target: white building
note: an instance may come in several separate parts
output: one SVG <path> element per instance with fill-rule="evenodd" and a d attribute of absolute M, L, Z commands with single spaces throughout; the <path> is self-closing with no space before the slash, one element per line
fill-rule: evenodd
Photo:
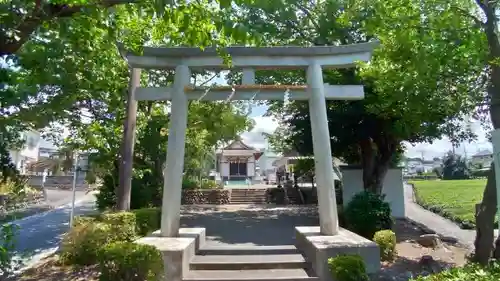
<path fill-rule="evenodd" d="M 9 154 L 12 162 L 20 172 L 21 174 L 25 174 L 27 171 L 27 165 L 34 162 L 38 161 L 40 144 L 41 142 L 41 137 L 39 132 L 34 130 L 23 132 L 20 134 L 25 143 L 22 148 L 15 150 L 9 150 Z"/>
<path fill-rule="evenodd" d="M 24 144 L 22 148 L 15 150 L 9 150 L 9 155 L 13 163 L 21 174 L 38 174 L 42 172 L 33 170 L 33 166 L 30 164 L 34 164 L 42 160 L 61 157 L 58 152 L 58 148 L 51 143 L 43 139 L 38 131 L 34 130 L 29 130 L 31 131 L 22 132 L 20 137 L 24 140 Z M 85 172 L 88 168 L 88 154 L 84 154 L 79 157 L 78 167 Z M 28 168 L 31 166 L 31 170 Z"/>
<path fill-rule="evenodd" d="M 217 170 L 220 174 L 223 181 L 234 181 L 253 180 L 256 175 L 256 163 L 262 153 L 254 148 L 245 144 L 240 140 L 235 140 L 226 147 L 217 152 Z"/>
<path fill-rule="evenodd" d="M 434 168 L 440 167 L 442 160 L 438 158 L 434 158 L 433 160 L 427 160 L 419 158 L 408 158 L 404 161 L 403 165 L 405 169 L 406 172 L 411 175 L 411 174 L 426 173 L 432 172 Z"/>
<path fill-rule="evenodd" d="M 276 161 L 282 158 L 282 156 L 269 149 L 265 149 L 260 157 L 257 162 L 258 167 L 260 168 L 261 174 L 263 176 L 267 176 L 268 174 L 272 174 L 274 175 L 276 173 L 277 167 L 272 164 L 276 162 Z"/>
<path fill-rule="evenodd" d="M 493 154 L 491 151 L 487 150 L 482 150 L 475 154 L 471 157 L 471 165 L 479 168 L 480 169 L 488 168 L 490 167 L 493 160 Z"/>

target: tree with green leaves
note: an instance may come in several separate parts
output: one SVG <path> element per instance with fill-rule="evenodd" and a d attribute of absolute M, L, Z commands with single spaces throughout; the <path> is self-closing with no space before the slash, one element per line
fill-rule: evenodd
<path fill-rule="evenodd" d="M 42 6 L 37 7 L 28 1 L 14 1 L 1 7 L 7 11 L 11 8 L 24 15 L 20 18 L 12 18 L 6 13 L 1 13 L 6 26 L 15 27 L 23 26 L 33 13 L 43 6 L 66 11 L 70 9 L 75 12 L 50 14 L 36 20 L 37 27 L 29 34 L 29 40 L 8 39 L 7 45 L 17 47 L 5 52 L 4 61 L 8 68 L 2 68 L 2 82 L 9 86 L 3 87 L 0 99 L 2 110 L 8 109 L 3 120 L 8 123 L 12 120 L 31 128 L 41 128 L 58 122 L 66 126 L 71 133 L 70 145 L 76 149 L 86 149 L 92 146 L 100 155 L 91 158 L 105 168 L 113 168 L 120 154 L 120 135 L 124 132 L 122 120 L 127 116 L 124 107 L 128 81 L 128 67 L 117 51 L 116 41 L 122 42 L 128 49 L 139 51 L 143 45 L 192 45 L 200 47 L 212 45 L 220 46 L 234 41 L 244 43 L 248 34 L 231 14 L 231 8 L 226 1 L 221 1 L 221 6 L 215 6 L 206 1 L 151 1 L 132 1 L 125 3 L 118 1 L 111 8 L 101 4 L 112 2 L 104 1 L 39 1 Z M 213 147 L 215 138 L 226 140 L 235 136 L 250 126 L 245 112 L 227 104 L 198 104 L 190 104 L 190 110 L 198 112 L 194 119 L 199 123 L 189 127 L 187 150 L 189 159 L 200 159 L 199 155 Z M 161 176 L 161 166 L 165 157 L 153 148 L 167 145 L 168 103 L 145 102 L 139 104 L 138 117 L 138 140 L 144 143 L 137 146 L 137 156 L 140 168 L 147 166 Z M 172 81 L 172 73 L 167 71 L 150 71 L 142 77 L 143 85 L 166 85 Z M 199 164 L 186 161 L 187 170 L 199 170 Z M 11 30 L 6 27 L 5 34 L 11 34 Z M 156 156 L 148 160 L 147 154 Z M 197 77 L 205 73 L 194 73 Z M 217 124 L 228 124 L 224 128 Z M 157 132 L 162 128 L 162 136 Z M 122 202 L 125 198 L 116 198 Z"/>
<path fill-rule="evenodd" d="M 462 129 L 459 121 L 472 111 L 483 98 L 484 80 L 484 67 L 481 63 L 485 56 L 484 38 L 479 29 L 470 28 L 474 21 L 466 15 L 443 13 L 448 4 L 433 1 L 379 1 L 375 0 L 357 1 L 345 1 L 341 0 L 314 2 L 302 0 L 282 0 L 278 7 L 253 5 L 243 7 L 242 16 L 252 29 L 268 39 L 269 43 L 275 45 L 340 45 L 367 42 L 378 38 L 382 45 L 376 50 L 370 63 L 362 65 L 355 69 L 324 71 L 324 82 L 331 84 L 361 84 L 365 86 L 365 99 L 358 101 L 335 101 L 327 103 L 332 153 L 348 162 L 362 165 L 365 190 L 381 193 L 383 179 L 388 168 L 399 161 L 395 157 L 401 154 L 403 141 L 415 142 L 430 141 L 445 135 L 455 140 L 471 139 L 473 135 L 466 129 Z M 304 155 L 312 154 L 312 143 L 308 107 L 306 102 L 291 102 L 287 104 L 270 102 L 269 113 L 282 122 L 272 141 L 278 141 L 282 150 L 295 150 Z M 263 84 L 305 84 L 305 71 L 271 72 L 257 73 L 257 79 Z M 456 0 L 449 4 L 463 7 L 463 1 Z"/>
<path fill-rule="evenodd" d="M 17 54 L 28 41 L 43 39 L 41 35 L 46 27 L 65 20 L 84 15 L 93 17 L 95 23 L 105 25 L 107 32 L 102 35 L 112 42 L 123 42 L 129 46 L 138 48 L 150 39 L 165 44 L 183 37 L 192 45 L 203 47 L 211 44 L 214 40 L 214 32 L 222 35 L 216 39 L 223 43 L 227 39 L 224 35 L 235 35 L 240 38 L 248 36 L 243 26 L 234 23 L 231 18 L 232 0 L 221 0 L 215 1 L 218 5 L 213 5 L 213 1 L 205 0 L 193 1 L 175 0 L 36 0 L 9 0 L 0 2 L 0 20 L 2 24 L 0 31 L 0 57 Z M 77 34 L 73 29 L 62 28 L 58 30 L 65 35 Z M 135 21 L 128 21 L 127 16 L 135 16 Z M 239 0 L 238 2 L 257 2 L 254 0 Z M 85 34 L 80 33 L 82 41 L 86 41 Z"/>
<path fill-rule="evenodd" d="M 471 172 L 468 166 L 466 159 L 450 151 L 443 159 L 442 167 L 442 171 L 441 175 L 443 180 L 462 180 L 471 178 Z"/>

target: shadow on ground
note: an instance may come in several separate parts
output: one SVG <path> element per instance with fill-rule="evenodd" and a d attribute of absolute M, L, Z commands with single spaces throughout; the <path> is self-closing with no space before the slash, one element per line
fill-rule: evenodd
<path fill-rule="evenodd" d="M 184 208 L 181 218 L 181 227 L 202 227 L 206 228 L 207 244 L 219 244 L 236 245 L 240 244 L 267 245 L 287 245 L 294 244 L 294 230 L 295 226 L 315 226 L 319 225 L 319 221 L 316 207 L 290 207 L 286 208 L 254 206 L 246 206 L 244 210 L 236 207 L 228 207 L 192 206 Z"/>

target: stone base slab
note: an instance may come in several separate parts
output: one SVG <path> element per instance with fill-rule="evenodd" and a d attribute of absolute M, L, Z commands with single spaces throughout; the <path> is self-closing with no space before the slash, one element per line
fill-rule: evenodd
<path fill-rule="evenodd" d="M 160 236 L 160 230 L 154 232 L 148 236 L 138 239 L 135 243 L 150 245 L 156 247 L 161 252 L 164 263 L 165 275 L 162 281 L 181 281 L 188 273 L 190 269 L 189 264 L 196 253 L 205 242 L 205 228 L 181 228 L 179 231 L 179 237 L 164 237 Z"/>
<path fill-rule="evenodd" d="M 321 281 L 331 281 L 332 277 L 328 265 L 329 258 L 344 254 L 358 254 L 363 258 L 366 265 L 367 272 L 370 273 L 378 272 L 380 269 L 380 251 L 378 246 L 375 242 L 371 241 L 340 227 L 338 234 L 333 236 L 325 236 L 320 234 L 320 227 L 300 226 L 295 228 L 296 247 L 303 253 L 307 261 L 311 263 L 313 269 Z"/>

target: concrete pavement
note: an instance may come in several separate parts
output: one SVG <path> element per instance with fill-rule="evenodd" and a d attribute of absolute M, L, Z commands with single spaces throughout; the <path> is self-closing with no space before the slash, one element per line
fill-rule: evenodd
<path fill-rule="evenodd" d="M 53 202 L 53 204 L 67 202 L 66 205 L 58 206 L 54 209 L 46 212 L 11 222 L 20 226 L 20 232 L 16 239 L 16 258 L 22 260 L 22 267 L 29 266 L 48 255 L 54 252 L 58 247 L 62 239 L 63 235 L 69 228 L 69 221 L 71 209 L 71 197 L 68 199 L 61 199 Z M 86 195 L 80 196 L 75 203 L 75 215 L 80 215 L 95 212 L 95 196 L 92 192 Z"/>

